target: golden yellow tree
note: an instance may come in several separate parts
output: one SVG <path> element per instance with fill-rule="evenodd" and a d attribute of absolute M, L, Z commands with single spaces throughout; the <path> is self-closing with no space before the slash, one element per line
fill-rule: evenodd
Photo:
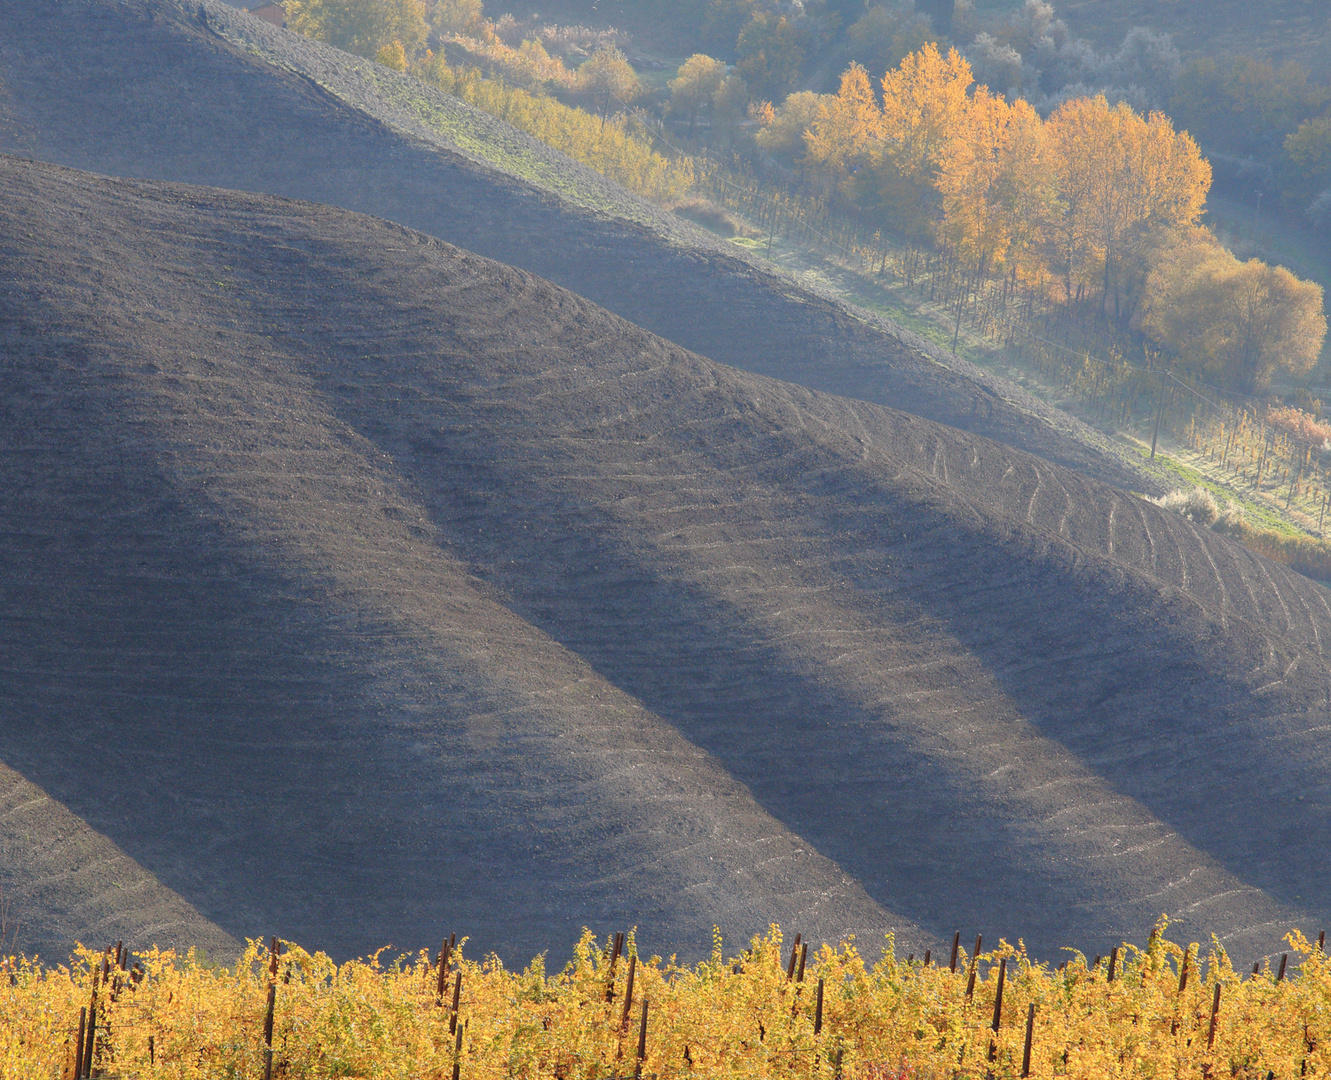
<path fill-rule="evenodd" d="M 668 82 L 671 93 L 670 109 L 672 113 L 687 115 L 689 119 L 689 134 L 693 134 L 700 111 L 711 104 L 713 96 L 720 87 L 726 76 L 726 66 L 724 62 L 703 54 L 693 54 L 677 71 L 676 77 Z"/>
<path fill-rule="evenodd" d="M 803 156 L 806 148 L 806 133 L 819 118 L 822 106 L 830 101 L 833 95 L 820 95 L 810 91 L 803 91 L 789 95 L 782 104 L 764 119 L 762 128 L 756 135 L 755 140 L 762 149 L 792 159 Z"/>
<path fill-rule="evenodd" d="M 1147 282 L 1143 314 L 1143 328 L 1182 358 L 1248 394 L 1265 389 L 1277 369 L 1303 375 L 1315 365 L 1327 332 L 1321 285 L 1300 280 L 1283 267 L 1273 267 L 1254 259 L 1242 263 L 1223 248 L 1206 229 L 1193 229 L 1179 234 L 1178 242 L 1160 259 Z"/>
<path fill-rule="evenodd" d="M 877 171 L 877 194 L 881 203 L 906 231 L 923 235 L 932 230 L 934 214 L 930 202 L 936 187 L 945 147 L 964 126 L 968 103 L 967 90 L 974 81 L 968 62 L 953 48 L 944 57 L 931 42 L 918 51 L 907 56 L 897 68 L 886 73 L 882 80 L 883 99 L 881 128 L 884 150 Z"/>
<path fill-rule="evenodd" d="M 424 48 L 428 30 L 423 3 L 419 0 L 290 0 L 287 9 L 288 25 L 295 31 L 326 42 L 347 51 L 374 59 L 382 47 L 396 41 L 408 56 L 414 56 Z"/>
<path fill-rule="evenodd" d="M 1043 123 L 1033 108 L 1020 98 L 1011 104 L 981 85 L 967 104 L 961 121 L 946 140 L 940 154 L 936 185 L 941 201 L 943 239 L 972 261 L 982 276 L 992 264 L 1023 256 L 1035 241 L 1056 192 L 1047 165 Z"/>
<path fill-rule="evenodd" d="M 838 94 L 820 98 L 817 117 L 810 126 L 806 135 L 806 160 L 811 164 L 823 167 L 834 177 L 844 182 L 855 172 L 873 164 L 882 154 L 882 115 L 867 73 L 859 64 L 853 64 L 842 75 Z"/>
<path fill-rule="evenodd" d="M 1112 297 L 1116 315 L 1122 315 L 1122 298 L 1115 288 L 1124 257 L 1153 229 L 1161 227 L 1181 228 L 1197 222 L 1210 186 L 1211 170 L 1188 133 L 1175 132 L 1169 118 L 1157 112 L 1144 119 L 1124 102 L 1111 107 L 1103 96 L 1066 101 L 1046 122 L 1051 159 L 1059 186 L 1059 203 L 1049 223 L 1053 259 L 1070 287 L 1074 279 L 1086 280 L 1092 270 L 1101 276 L 1100 311 L 1105 310 Z"/>

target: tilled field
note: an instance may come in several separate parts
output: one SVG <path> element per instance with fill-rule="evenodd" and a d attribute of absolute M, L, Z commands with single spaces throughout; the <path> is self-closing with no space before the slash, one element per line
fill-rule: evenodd
<path fill-rule="evenodd" d="M 721 362 L 833 393 L 883 403 L 1004 441 L 1132 490 L 1159 493 L 1160 482 L 1095 430 L 884 320 L 848 307 L 751 262 L 740 250 L 635 197 L 492 117 L 402 75 L 263 23 L 216 0 L 0 0 L 0 150 L 114 175 L 173 180 L 293 197 L 373 213 L 545 277 L 660 335 Z"/>
<path fill-rule="evenodd" d="M 186 941 L 275 933 L 341 953 L 430 944 L 452 929 L 514 961 L 573 940 L 579 926 L 638 926 L 646 949 L 705 953 L 712 924 L 741 937 L 775 920 L 816 940 L 854 931 L 869 953 L 886 930 L 916 953 L 958 928 L 1017 938 L 1050 959 L 1063 944 L 1098 952 L 1169 913 L 1179 937 L 1219 933 L 1237 959 L 1273 949 L 1289 923 L 1317 929 L 1331 912 L 1324 860 L 1331 822 L 1327 591 L 1173 515 L 1012 447 L 873 404 L 843 400 L 720 365 L 658 338 L 549 283 L 376 218 L 262 196 L 124 181 L 4 157 L 0 170 L 0 348 L 5 380 L 0 528 L 0 757 L 12 771 L 0 879 L 25 917 L 27 944 L 58 952 L 73 936 Z M 48 903 L 57 871 L 78 903 Z M 121 881 L 154 891 L 150 910 Z"/>

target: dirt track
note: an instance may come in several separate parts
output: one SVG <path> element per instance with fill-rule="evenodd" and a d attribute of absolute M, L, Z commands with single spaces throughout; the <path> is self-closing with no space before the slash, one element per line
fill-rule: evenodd
<path fill-rule="evenodd" d="M 6 159 L 0 172 L 0 328 L 5 365 L 0 756 L 227 934 L 280 934 L 343 952 L 426 945 L 453 928 L 515 960 L 595 927 L 640 923 L 647 947 L 703 953 L 713 921 L 734 938 L 776 920 L 818 938 L 856 929 L 867 947 L 888 927 L 915 950 L 959 927 L 1025 939 L 1040 954 L 1143 936 L 1163 910 L 1184 936 L 1220 932 L 1237 958 L 1273 948 L 1288 921 L 1317 928 L 1331 913 L 1323 863 L 1330 827 L 1327 592 L 1167 513 L 1015 449 L 877 406 L 841 400 L 720 366 L 659 339 L 550 284 L 376 219 L 269 198 L 119 181 Z M 49 949 L 79 930 L 77 915 L 49 916 L 40 930 Z"/>

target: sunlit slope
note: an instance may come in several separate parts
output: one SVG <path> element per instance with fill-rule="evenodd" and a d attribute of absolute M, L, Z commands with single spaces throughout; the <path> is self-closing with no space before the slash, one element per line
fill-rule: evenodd
<path fill-rule="evenodd" d="M 53 963 L 65 963 L 72 938 L 98 945 L 121 940 L 193 946 L 216 958 L 236 952 L 242 943 L 200 915 L 198 911 L 123 853 L 117 846 L 12 769 L 0 762 L 0 839 L 5 855 L 0 861 L 0 887 L 3 891 L 3 949 L 35 953 Z M 3 727 L 22 722 L 22 714 L 5 712 Z M 14 660 L 5 665 L 6 678 L 12 677 Z"/>
<path fill-rule="evenodd" d="M 216 0 L 65 0 L 57 5 L 0 0 L 0 150 L 119 175 L 179 180 L 284 195 L 373 213 L 550 278 L 656 333 L 722 362 L 836 393 L 884 403 L 991 436 L 1136 490 L 1154 491 L 1156 483 L 1096 431 L 886 322 L 870 320 L 791 281 L 755 267 L 736 249 L 661 211 L 510 127 L 412 79 L 273 27 Z"/>
<path fill-rule="evenodd" d="M 1098 951 L 1170 914 L 1181 936 L 1221 933 L 1237 958 L 1274 948 L 1287 923 L 1320 924 L 1331 912 L 1323 857 L 1328 839 L 1327 592 L 1175 516 L 1005 446 L 893 411 L 742 373 L 681 350 L 548 283 L 375 219 L 271 199 L 111 181 L 7 159 L 4 167 L 3 282 L 8 361 L 6 523 L 4 655 L 26 657 L 6 686 L 3 757 L 230 932 L 278 932 L 344 949 L 416 944 L 454 926 L 511 955 L 566 939 L 578 924 L 639 923 L 648 942 L 700 952 L 712 921 L 743 935 L 771 917 L 814 937 L 858 928 L 863 941 L 894 925 L 915 949 L 960 927 L 1016 937 L 1047 956 L 1066 943 Z"/>

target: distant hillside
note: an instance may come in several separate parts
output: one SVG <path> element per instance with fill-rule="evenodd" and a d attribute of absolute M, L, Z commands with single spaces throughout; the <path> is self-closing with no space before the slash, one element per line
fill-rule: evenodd
<path fill-rule="evenodd" d="M 1288 923 L 1318 927 L 1331 917 L 1328 699 L 1331 593 L 1167 512 L 1019 450 L 879 406 L 840 399 L 720 365 L 662 340 L 549 283 L 376 218 L 264 196 L 124 181 L 0 158 L 0 465 L 0 762 L 24 778 L 29 817 L 0 816 L 0 882 L 48 956 L 73 939 L 183 940 L 276 933 L 341 953 L 433 944 L 448 930 L 519 960 L 577 931 L 638 925 L 645 950 L 705 953 L 714 922 L 734 940 L 775 920 L 816 940 L 853 932 L 871 955 L 886 930 L 915 953 L 960 928 L 1016 938 L 1048 958 L 1064 943 L 1099 952 L 1170 913 L 1176 938 L 1219 933 L 1237 960 L 1274 949 Z M 143 906 L 140 880 L 158 890 L 159 914 Z M 80 876 L 100 843 L 104 869 Z"/>
<path fill-rule="evenodd" d="M 1295 59 L 1323 81 L 1331 77 L 1331 7 L 1322 0 L 1272 0 L 1266 3 L 1251 3 L 1244 0 L 1209 0 L 1205 3 L 1174 2 L 1162 3 L 1157 0 L 1056 0 L 1056 9 L 1074 31 L 1104 48 L 1116 46 L 1130 27 L 1138 25 L 1172 33 L 1184 55 L 1247 55 L 1268 59 L 1277 65 Z"/>
<path fill-rule="evenodd" d="M 737 248 L 661 211 L 486 114 L 380 66 L 270 26 L 214 0 L 72 0 L 60 7 L 0 0 L 0 78 L 10 122 L 0 126 L 0 149 L 111 174 L 186 181 L 284 195 L 374 213 L 547 277 L 648 329 L 722 362 L 820 389 L 887 404 L 1000 439 L 1134 490 L 1159 492 L 1161 482 L 1090 427 L 896 327 L 747 261 Z"/>
<path fill-rule="evenodd" d="M 1064 18 L 1074 32 L 1104 50 L 1117 50 L 1127 30 L 1139 25 L 1171 33 L 1185 55 L 1254 55 L 1279 63 L 1295 59 L 1324 79 L 1331 76 L 1331 8 L 1321 0 L 1272 0 L 1266 3 L 1246 3 L 1241 0 L 1050 0 L 1058 16 Z M 523 20 L 538 12 L 543 20 L 628 28 L 647 47 L 690 51 L 708 45 L 700 36 L 708 3 L 649 0 L 486 0 L 485 13 L 495 18 L 508 12 Z M 858 19 L 878 0 L 834 0 L 805 4 L 809 12 L 837 11 L 844 27 Z M 980 14 L 1002 13 L 1021 8 L 1023 0 L 975 0 Z M 915 0 L 916 10 L 931 11 L 947 0 Z"/>

